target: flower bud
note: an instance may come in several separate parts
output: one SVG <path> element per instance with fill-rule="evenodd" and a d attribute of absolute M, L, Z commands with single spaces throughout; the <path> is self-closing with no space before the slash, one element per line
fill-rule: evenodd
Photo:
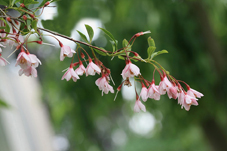
<path fill-rule="evenodd" d="M 15 25 L 19 25 L 19 22 L 16 20 L 13 21 L 17 24 Z"/>
<path fill-rule="evenodd" d="M 26 21 L 27 20 L 27 16 L 25 15 L 23 15 L 23 19 Z"/>
<path fill-rule="evenodd" d="M 20 5 L 21 7 L 25 7 L 25 6 L 22 2 Z"/>
<path fill-rule="evenodd" d="M 84 60 L 85 56 L 82 52 L 80 53 L 81 57 L 82 58 L 83 58 Z"/>
<path fill-rule="evenodd" d="M 36 43 L 41 44 L 44 42 L 42 41 L 35 41 Z"/>
<path fill-rule="evenodd" d="M 33 14 L 29 14 L 30 17 L 34 19 L 35 17 L 35 15 Z"/>
<path fill-rule="evenodd" d="M 50 3 L 50 1 L 47 1 L 44 5 L 44 7 L 48 6 Z"/>
<path fill-rule="evenodd" d="M 6 17 L 6 19 L 8 22 L 12 22 L 10 18 L 11 17 Z"/>

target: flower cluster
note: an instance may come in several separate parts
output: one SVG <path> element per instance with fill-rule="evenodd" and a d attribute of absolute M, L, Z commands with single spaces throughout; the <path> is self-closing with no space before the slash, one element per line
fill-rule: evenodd
<path fill-rule="evenodd" d="M 149 35 L 150 31 L 140 32 L 132 36 L 130 40 L 123 39 L 122 48 L 118 49 L 118 43 L 110 32 L 105 29 L 100 28 L 111 40 L 113 50 L 109 51 L 92 45 L 92 39 L 94 35 L 94 31 L 89 25 L 85 25 L 88 34 L 90 39 L 88 40 L 84 34 L 78 31 L 80 35 L 85 42 L 79 41 L 52 31 L 38 27 L 39 15 L 35 16 L 39 9 L 43 9 L 49 5 L 51 1 L 47 2 L 36 8 L 30 9 L 25 7 L 29 4 L 19 3 L 16 1 L 12 1 L 10 9 L 14 9 L 22 14 L 17 17 L 12 17 L 7 14 L 9 7 L 5 7 L 1 9 L 0 27 L 0 66 L 6 66 L 8 63 L 6 59 L 2 56 L 2 50 L 7 45 L 17 47 L 11 54 L 17 51 L 20 51 L 16 60 L 16 66 L 20 66 L 19 75 L 23 75 L 37 77 L 37 67 L 41 65 L 41 61 L 34 54 L 30 54 L 27 45 L 30 43 L 44 44 L 43 39 L 44 34 L 40 31 L 45 31 L 51 34 L 59 42 L 60 50 L 60 61 L 64 61 L 66 57 L 72 58 L 71 63 L 62 77 L 62 80 L 66 79 L 68 82 L 71 78 L 75 83 L 84 73 L 86 76 L 98 74 L 101 75 L 95 82 L 102 94 L 114 93 L 114 88 L 109 84 L 112 79 L 110 70 L 96 57 L 96 52 L 100 55 L 114 58 L 117 57 L 124 60 L 126 65 L 121 74 L 123 81 L 117 89 L 117 94 L 121 89 L 122 85 L 132 86 L 131 85 L 129 78 L 134 77 L 135 80 L 141 83 L 142 87 L 139 96 L 136 91 L 136 100 L 134 108 L 135 113 L 141 110 L 146 111 L 146 108 L 140 100 L 140 97 L 145 103 L 149 97 L 150 98 L 156 100 L 160 100 L 160 96 L 167 93 L 169 99 L 178 99 L 178 103 L 183 108 L 188 111 L 191 105 L 197 106 L 198 104 L 197 100 L 203 96 L 203 94 L 193 89 L 191 89 L 189 85 L 182 81 L 176 79 L 172 76 L 158 63 L 154 59 L 154 57 L 167 52 L 166 50 L 155 52 L 156 47 L 154 41 L 151 37 L 148 37 L 148 41 L 147 58 L 141 58 L 138 53 L 131 50 L 136 38 L 148 33 Z M 154 66 L 153 79 L 151 82 L 143 78 L 139 68 L 131 61 L 138 61 L 150 64 Z M 74 42 L 78 45 L 75 51 L 68 46 L 63 44 L 55 36 L 59 36 Z M 154 74 L 157 70 L 160 76 L 160 81 L 159 85 L 155 85 Z M 36 41 L 30 41 L 30 36 L 34 34 L 38 37 Z M 81 45 L 88 46 L 92 55 L 89 54 Z M 187 90 L 186 92 L 180 83 L 185 84 Z M 20 5 L 14 5 L 14 3 L 18 3 Z M 84 63 L 87 65 L 85 69 Z M 78 59 L 75 58 L 77 54 Z M 22 38 L 26 35 L 25 39 Z"/>
<path fill-rule="evenodd" d="M 139 68 L 135 65 L 131 63 L 126 63 L 126 66 L 122 72 L 122 77 L 127 80 L 125 80 L 126 84 L 130 83 L 129 78 L 130 77 L 138 76 L 139 74 L 139 78 L 141 81 L 142 88 L 139 96 L 136 91 L 136 102 L 134 108 L 134 112 L 138 112 L 141 110 L 146 111 L 145 106 L 141 103 L 140 98 L 140 96 L 145 103 L 149 97 L 150 98 L 156 100 L 160 100 L 160 95 L 163 95 L 167 93 L 169 99 L 173 98 L 174 100 L 178 99 L 178 104 L 180 104 L 181 108 L 185 108 L 185 110 L 189 111 L 191 105 L 195 105 L 196 106 L 198 105 L 197 98 L 202 98 L 203 94 L 191 88 L 190 87 L 189 85 L 182 81 L 178 80 L 177 80 L 170 75 L 167 75 L 171 78 L 171 82 L 169 81 L 164 70 L 162 75 L 159 69 L 157 69 L 159 72 L 161 80 L 159 84 L 160 85 L 155 85 L 155 82 L 154 77 L 151 83 L 149 80 L 144 79 L 140 73 Z M 187 88 L 187 92 L 183 89 L 179 82 L 183 82 L 186 86 Z M 143 81 L 145 82 L 143 84 L 142 80 Z"/>

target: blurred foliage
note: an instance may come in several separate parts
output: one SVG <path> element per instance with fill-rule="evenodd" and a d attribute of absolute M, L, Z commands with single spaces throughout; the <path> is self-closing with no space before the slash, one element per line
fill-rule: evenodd
<path fill-rule="evenodd" d="M 100 76 L 83 76 L 75 83 L 72 81 L 60 81 L 62 75 L 60 71 L 68 67 L 71 60 L 59 61 L 59 54 L 54 51 L 41 62 L 46 65 L 39 68 L 40 78 L 44 91 L 43 96 L 46 104 L 48 105 L 50 114 L 56 133 L 66 136 L 70 143 L 69 151 L 80 150 L 104 151 L 105 150 L 134 151 L 162 151 L 171 150 L 175 151 L 179 150 L 191 151 L 226 150 L 227 124 L 226 116 L 227 99 L 226 94 L 227 90 L 226 69 L 226 51 L 227 30 L 226 26 L 227 22 L 227 2 L 220 0 L 153 0 L 133 1 L 121 0 L 62 0 L 57 2 L 58 14 L 53 20 L 42 21 L 44 27 L 69 36 L 77 22 L 84 18 L 96 18 L 101 20 L 107 30 L 111 32 L 120 43 L 125 37 L 128 41 L 136 32 L 151 30 L 151 36 L 155 41 L 157 51 L 165 49 L 170 53 L 155 57 L 176 79 L 184 80 L 193 88 L 203 93 L 204 97 L 199 100 L 199 107 L 192 106 L 189 112 L 182 110 L 175 100 L 169 100 L 166 96 L 162 96 L 160 101 L 148 100 L 145 104 L 148 112 L 152 113 L 161 124 L 156 124 L 153 134 L 149 134 L 145 136 L 140 136 L 133 133 L 128 127 L 130 118 L 134 115 L 132 108 L 134 101 L 130 102 L 124 101 L 119 93 L 116 102 L 113 101 L 114 94 L 110 94 L 102 96 L 94 82 Z M 116 84 L 115 90 L 122 80 L 120 74 L 125 65 L 123 60 L 111 59 L 111 58 L 99 56 L 101 61 L 111 70 L 112 76 Z M 147 40 L 148 36 L 144 35 L 136 39 L 135 43 L 132 49 L 140 54 L 144 58 L 146 58 L 148 45 Z M 127 134 L 127 142 L 122 146 L 116 146 L 112 140 L 111 136 L 116 129 L 121 129 Z M 152 77 L 153 68 L 142 63 L 136 62 L 145 78 L 151 81 Z M 109 43 L 104 49 L 112 51 L 112 46 Z M 156 83 L 157 85 L 159 80 L 157 75 Z M 161 112 L 162 118 L 156 112 Z"/>

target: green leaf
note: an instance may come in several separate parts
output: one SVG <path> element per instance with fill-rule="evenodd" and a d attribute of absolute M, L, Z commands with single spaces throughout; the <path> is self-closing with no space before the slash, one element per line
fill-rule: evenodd
<path fill-rule="evenodd" d="M 31 25 L 33 20 L 29 18 L 26 20 L 27 29 L 30 30 L 31 30 Z"/>
<path fill-rule="evenodd" d="M 90 43 L 91 42 L 94 35 L 94 32 L 91 26 L 87 25 L 85 25 L 86 29 L 90 39 Z"/>
<path fill-rule="evenodd" d="M 0 4 L 6 6 L 8 6 L 10 2 L 9 0 L 0 0 Z"/>
<path fill-rule="evenodd" d="M 37 26 L 38 20 L 33 20 L 31 24 L 33 29 L 36 31 L 37 31 Z"/>
<path fill-rule="evenodd" d="M 125 57 L 123 57 L 120 55 L 119 54 L 118 58 L 124 60 L 125 60 Z"/>
<path fill-rule="evenodd" d="M 168 52 L 167 50 L 163 50 L 156 52 L 151 55 L 151 59 L 152 59 L 158 55 L 165 53 L 169 53 Z"/>
<path fill-rule="evenodd" d="M 117 40 L 115 41 L 110 40 L 111 46 L 112 44 L 113 52 L 115 52 L 116 51 L 118 42 Z M 115 44 L 115 42 L 116 42 L 116 43 Z"/>
<path fill-rule="evenodd" d="M 83 40 L 88 43 L 89 43 L 85 35 L 79 31 L 77 29 L 77 31 L 80 35 Z"/>
<path fill-rule="evenodd" d="M 10 31 L 10 27 L 8 23 L 9 22 L 5 22 L 7 21 L 2 18 L 0 18 L 0 20 L 4 21 L 5 25 L 6 26 L 2 28 L 5 29 L 5 30 L 8 34 Z"/>
<path fill-rule="evenodd" d="M 15 3 L 19 2 L 24 4 L 26 6 L 32 4 L 38 4 L 40 2 L 33 0 L 16 0 Z"/>
<path fill-rule="evenodd" d="M 148 42 L 149 46 L 151 46 L 155 47 L 155 43 L 153 39 L 150 37 L 148 37 Z"/>
<path fill-rule="evenodd" d="M 112 34 L 108 31 L 105 29 L 99 27 L 99 29 L 100 29 L 108 36 L 116 43 L 116 41 Z"/>
<path fill-rule="evenodd" d="M 5 102 L 1 100 L 0 101 L 0 108 L 4 107 L 5 108 L 9 108 L 9 105 Z"/>
<path fill-rule="evenodd" d="M 129 60 L 132 60 L 135 62 L 139 62 L 138 61 L 137 59 L 133 59 L 134 57 Z M 136 57 L 135 56 L 135 58 L 136 58 Z"/>
<path fill-rule="evenodd" d="M 157 47 L 152 46 L 149 46 L 147 50 L 148 55 L 148 59 L 150 59 L 152 54 L 153 54 L 156 48 Z"/>
<path fill-rule="evenodd" d="M 22 31 L 21 34 L 24 35 L 28 34 L 29 30 L 28 32 L 28 28 L 26 24 L 24 23 L 26 22 L 21 22 L 20 31 Z"/>
<path fill-rule="evenodd" d="M 127 51 L 131 51 L 131 46 L 125 38 L 122 43 L 123 48 Z M 131 52 L 127 52 L 128 56 L 130 53 Z"/>
<path fill-rule="evenodd" d="M 106 53 L 94 48 L 95 51 L 99 54 L 103 56 L 104 56 L 108 55 Z M 99 48 L 104 50 L 106 49 L 103 48 Z"/>
<path fill-rule="evenodd" d="M 110 32 L 105 29 L 99 27 L 99 29 L 101 29 L 108 37 L 109 35 L 109 38 L 113 41 L 112 46 L 114 42 L 114 45 L 116 46 L 112 47 L 116 49 L 113 49 L 113 52 L 116 51 L 118 42 L 117 41 Z"/>

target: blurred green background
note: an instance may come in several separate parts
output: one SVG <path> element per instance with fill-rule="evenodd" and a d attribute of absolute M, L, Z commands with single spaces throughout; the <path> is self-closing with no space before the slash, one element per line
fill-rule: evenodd
<path fill-rule="evenodd" d="M 150 100 L 144 103 L 147 109 L 147 113 L 134 113 L 133 108 L 135 99 L 132 101 L 124 101 L 120 92 L 115 102 L 113 100 L 115 94 L 110 94 L 102 96 L 94 82 L 99 76 L 83 76 L 76 83 L 72 81 L 67 82 L 60 80 L 63 74 L 61 71 L 69 66 L 71 59 L 67 59 L 63 62 L 59 62 L 59 53 L 54 53 L 46 59 L 42 59 L 43 66 L 39 67 L 39 76 L 43 91 L 43 100 L 47 106 L 55 133 L 64 136 L 68 139 L 69 143 L 68 151 L 155 151 L 223 151 L 227 150 L 227 99 L 226 95 L 227 89 L 226 70 L 227 28 L 227 0 L 127 0 L 61 0 L 56 2 L 58 14 L 53 20 L 47 20 L 42 22 L 46 28 L 69 36 L 75 26 L 81 19 L 88 18 L 99 19 L 105 28 L 110 31 L 119 42 L 119 48 L 124 38 L 128 40 L 136 33 L 142 31 L 150 30 L 151 34 L 138 37 L 132 49 L 137 52 L 146 59 L 148 45 L 147 40 L 148 36 L 152 37 L 156 43 L 157 50 L 167 49 L 169 53 L 154 58 L 177 79 L 185 81 L 193 88 L 204 94 L 203 98 L 199 99 L 199 107 L 192 106 L 189 112 L 184 110 L 178 105 L 176 100 L 169 100 L 167 96 L 162 96 L 160 101 Z M 111 58 L 98 56 L 105 66 L 111 69 L 112 76 L 116 84 L 114 87 L 115 91 L 122 79 L 120 75 L 125 65 L 124 61 L 116 58 L 111 61 Z M 142 75 L 148 80 L 152 80 L 153 67 L 136 62 L 134 63 L 140 67 Z M 100 37 L 92 44 L 97 44 L 105 40 L 104 33 L 100 32 Z M 112 49 L 107 37 L 107 43 L 105 49 L 110 50 Z M 152 117 L 156 119 L 153 121 L 154 129 L 149 121 Z M 159 80 L 157 75 L 156 84 L 158 84 Z M 149 129 L 143 133 L 146 126 Z M 132 130 L 134 126 L 136 130 Z"/>

